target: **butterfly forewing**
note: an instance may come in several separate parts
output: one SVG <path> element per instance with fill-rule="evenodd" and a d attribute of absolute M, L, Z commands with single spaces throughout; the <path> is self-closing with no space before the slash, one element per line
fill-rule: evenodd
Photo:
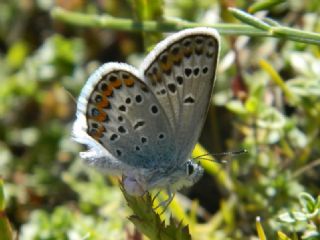
<path fill-rule="evenodd" d="M 90 78 L 87 84 L 95 87 L 91 89 L 85 87 L 80 97 L 79 102 L 83 105 L 77 108 L 81 112 L 85 115 L 87 127 L 86 131 L 88 135 L 98 142 L 120 161 L 137 168 L 153 168 L 170 158 L 176 151 L 171 128 L 165 113 L 162 107 L 147 84 L 141 80 L 136 71 L 130 66 L 123 64 L 105 64 Z"/>
<path fill-rule="evenodd" d="M 197 141 L 204 123 L 214 83 L 219 51 L 219 38 L 215 30 L 200 28 L 196 31 L 192 30 L 187 30 L 168 38 L 157 46 L 150 54 L 143 64 L 143 72 L 145 80 L 156 96 L 163 108 L 169 120 L 174 133 L 175 138 L 177 161 L 185 161 Z"/>

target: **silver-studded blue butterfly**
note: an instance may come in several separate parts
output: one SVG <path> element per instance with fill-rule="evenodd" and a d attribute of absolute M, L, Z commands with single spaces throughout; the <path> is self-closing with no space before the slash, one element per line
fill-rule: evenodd
<path fill-rule="evenodd" d="M 88 146 L 90 150 L 81 153 L 81 157 L 89 164 L 110 174 L 122 174 L 124 178 L 124 188 L 129 194 L 140 196 L 150 189 L 166 189 L 170 194 L 184 186 L 189 186 L 199 179 L 203 172 L 202 167 L 193 161 L 190 156 L 202 129 L 206 116 L 215 80 L 220 44 L 220 37 L 216 30 L 208 28 L 194 28 L 181 31 L 170 36 L 158 44 L 148 55 L 143 62 L 139 70 L 129 65 L 122 63 L 106 63 L 96 70 L 90 77 L 81 92 L 77 107 L 77 118 L 74 124 L 73 133 L 75 140 Z"/>

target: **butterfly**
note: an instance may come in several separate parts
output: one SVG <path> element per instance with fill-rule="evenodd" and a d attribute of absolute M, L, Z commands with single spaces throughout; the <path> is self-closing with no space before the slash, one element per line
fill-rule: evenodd
<path fill-rule="evenodd" d="M 203 174 L 203 168 L 189 157 L 197 141 L 203 127 L 210 102 L 215 80 L 220 47 L 220 37 L 217 31 L 210 28 L 200 27 L 183 30 L 168 37 L 156 45 L 143 61 L 139 70 L 125 63 L 107 63 L 98 68 L 89 78 L 82 90 L 78 100 L 76 118 L 73 128 L 73 136 L 77 142 L 87 145 L 88 151 L 80 153 L 80 157 L 89 164 L 109 174 L 123 175 L 123 188 L 131 195 L 141 196 L 146 192 L 153 189 L 166 189 L 171 199 L 174 192 L 185 186 L 189 186 L 196 182 Z"/>

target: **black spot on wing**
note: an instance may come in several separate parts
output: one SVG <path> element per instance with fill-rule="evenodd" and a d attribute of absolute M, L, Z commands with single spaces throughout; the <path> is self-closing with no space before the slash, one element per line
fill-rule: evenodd
<path fill-rule="evenodd" d="M 135 130 L 136 130 L 144 126 L 145 124 L 145 122 L 141 120 L 141 121 L 136 122 L 133 127 L 134 129 Z"/>
<path fill-rule="evenodd" d="M 192 72 L 191 68 L 185 68 L 185 70 L 184 71 L 186 76 L 189 77 L 190 76 Z"/>
<path fill-rule="evenodd" d="M 170 83 L 167 85 L 169 90 L 171 93 L 175 93 L 176 91 L 176 85 L 172 83 Z"/>
<path fill-rule="evenodd" d="M 191 96 L 187 96 L 186 98 L 185 96 L 184 103 L 187 104 L 191 104 L 195 103 L 195 99 Z"/>

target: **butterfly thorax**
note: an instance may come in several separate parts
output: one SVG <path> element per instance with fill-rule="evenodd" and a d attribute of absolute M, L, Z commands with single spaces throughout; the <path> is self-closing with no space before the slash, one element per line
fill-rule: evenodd
<path fill-rule="evenodd" d="M 124 176 L 124 182 L 123 180 L 125 190 L 130 194 L 140 196 L 144 194 L 147 191 L 154 189 L 169 189 L 174 192 L 184 187 L 190 186 L 199 180 L 203 173 L 203 168 L 199 165 L 191 160 L 187 160 L 184 164 L 175 166 L 175 167 L 170 166 L 170 168 L 161 168 L 161 167 L 152 170 L 148 169 L 144 169 L 138 173 L 129 173 Z"/>

